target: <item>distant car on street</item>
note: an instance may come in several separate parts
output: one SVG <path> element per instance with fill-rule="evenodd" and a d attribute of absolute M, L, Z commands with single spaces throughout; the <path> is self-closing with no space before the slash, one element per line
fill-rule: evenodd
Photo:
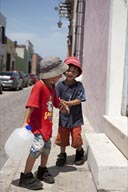
<path fill-rule="evenodd" d="M 3 89 L 7 88 L 9 89 L 18 90 L 23 88 L 22 85 L 22 79 L 20 77 L 19 73 L 16 71 L 0 71 L 0 79 L 2 83 L 2 87 Z"/>
<path fill-rule="evenodd" d="M 37 75 L 35 74 L 29 74 L 30 78 L 31 78 L 32 84 L 34 84 L 39 80 Z"/>
<path fill-rule="evenodd" d="M 32 80 L 29 74 L 26 74 L 26 75 L 28 79 L 28 85 L 30 86 L 34 85 L 33 84 Z"/>
<path fill-rule="evenodd" d="M 2 94 L 3 87 L 2 86 L 2 82 L 0 80 L 0 94 Z"/>
<path fill-rule="evenodd" d="M 28 87 L 29 85 L 29 78 L 27 74 L 26 74 L 22 71 L 18 71 L 20 76 L 20 77 L 23 81 L 22 84 L 23 82 L 23 87 Z"/>

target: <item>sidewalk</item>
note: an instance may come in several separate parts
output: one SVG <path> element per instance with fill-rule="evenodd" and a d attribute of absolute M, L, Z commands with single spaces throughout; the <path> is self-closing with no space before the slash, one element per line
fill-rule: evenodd
<path fill-rule="evenodd" d="M 55 178 L 55 183 L 53 184 L 48 184 L 43 182 L 43 190 L 44 192 L 75 192 L 95 192 L 97 191 L 95 187 L 91 173 L 89 169 L 87 161 L 81 166 L 76 166 L 74 165 L 75 151 L 72 147 L 68 147 L 66 152 L 68 156 L 67 160 L 67 164 L 63 167 L 56 167 L 55 164 L 57 156 L 59 152 L 59 147 L 54 144 L 56 134 L 57 130 L 58 116 L 58 110 L 54 109 L 53 126 L 52 147 L 52 149 L 49 157 L 48 166 L 49 170 Z M 3 167 L 0 172 L 0 191 L 3 192 L 26 192 L 31 190 L 19 187 L 18 185 L 20 173 L 23 172 L 25 164 L 25 159 L 21 162 L 8 159 L 8 160 Z M 33 173 L 36 171 L 39 165 L 40 158 L 38 158 L 33 168 Z M 86 126 L 86 121 L 83 127 L 83 133 L 85 133 L 85 131 L 89 131 L 90 130 L 85 130 L 89 126 Z M 38 191 L 42 191 L 42 190 L 38 190 Z"/>

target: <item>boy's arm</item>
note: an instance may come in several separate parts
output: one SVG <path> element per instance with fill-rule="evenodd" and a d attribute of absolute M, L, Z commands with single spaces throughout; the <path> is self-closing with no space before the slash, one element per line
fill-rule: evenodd
<path fill-rule="evenodd" d="M 55 89 L 54 92 L 55 90 L 54 99 L 54 107 L 59 108 L 59 110 L 63 113 L 69 113 L 69 109 L 68 105 L 64 102 L 62 102 L 64 101 L 60 99 L 57 95 Z"/>
<path fill-rule="evenodd" d="M 64 101 L 65 100 L 60 99 L 60 102 L 59 109 L 61 112 L 62 113 L 68 113 L 69 115 L 70 111 L 70 110 L 68 106 Z"/>
<path fill-rule="evenodd" d="M 63 101 L 66 105 L 71 106 L 77 105 L 81 103 L 81 100 L 79 99 L 72 100 L 70 101 L 66 101 L 61 99 L 61 103 Z"/>
<path fill-rule="evenodd" d="M 32 113 L 34 108 L 32 107 L 27 107 L 26 110 L 23 122 L 22 127 L 26 127 L 24 126 L 28 125 L 28 119 L 30 118 L 31 114 Z"/>

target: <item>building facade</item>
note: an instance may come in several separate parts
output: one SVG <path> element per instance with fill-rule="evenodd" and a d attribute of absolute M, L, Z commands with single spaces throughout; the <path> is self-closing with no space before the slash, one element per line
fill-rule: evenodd
<path fill-rule="evenodd" d="M 128 21 L 128 2 L 125 0 L 88 0 L 68 1 L 68 0 L 64 3 L 71 3 L 73 7 L 73 12 L 69 18 L 70 24 L 68 40 L 72 45 L 68 55 L 73 55 L 78 57 L 81 61 L 83 70 L 83 76 L 82 81 L 84 85 L 86 90 L 87 100 L 83 107 L 84 112 L 96 132 L 104 132 L 104 115 L 123 116 L 121 115 L 127 116 L 128 100 L 128 79 L 127 81 L 128 72 L 127 67 L 128 69 L 128 47 L 127 43 L 128 35 L 127 31 Z"/>
<path fill-rule="evenodd" d="M 68 51 L 69 55 L 77 56 L 81 61 L 83 72 L 81 79 L 86 91 L 87 101 L 83 103 L 83 112 L 91 126 L 91 134 L 85 133 L 86 142 L 88 145 L 88 163 L 91 171 L 98 191 L 128 191 L 128 182 L 127 184 L 128 168 L 127 164 L 128 156 L 128 0 L 80 0 L 68 1 L 68 0 L 64 3 L 72 3 L 73 7 L 71 16 L 69 19 L 70 23 L 69 40 L 71 44 Z"/>
<path fill-rule="evenodd" d="M 32 62 L 33 48 L 33 44 L 28 40 L 27 39 L 26 44 L 22 45 L 18 45 L 17 43 L 16 50 L 16 55 L 17 53 L 16 60 L 16 68 L 17 70 L 21 70 L 25 72 L 26 73 L 31 73 L 32 69 Z"/>
<path fill-rule="evenodd" d="M 40 74 L 40 62 L 43 58 L 39 55 L 37 53 L 33 53 L 32 58 L 32 66 L 31 73 L 36 74 Z"/>
<path fill-rule="evenodd" d="M 39 62 L 41 58 L 37 53 L 35 58 L 35 53 L 33 56 L 34 46 L 31 41 L 27 40 L 26 40 L 25 44 L 21 45 L 19 45 L 17 41 L 14 41 L 14 42 L 6 36 L 6 18 L 1 12 L 0 15 L 0 69 L 1 71 L 20 70 L 25 72 L 26 73 L 39 73 Z M 32 59 L 33 57 L 34 59 Z"/>

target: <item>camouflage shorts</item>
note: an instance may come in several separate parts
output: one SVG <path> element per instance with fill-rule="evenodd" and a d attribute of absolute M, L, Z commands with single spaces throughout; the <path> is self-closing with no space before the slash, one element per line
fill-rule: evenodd
<path fill-rule="evenodd" d="M 51 140 L 45 141 L 42 136 L 41 134 L 35 134 L 34 136 L 34 140 L 32 145 L 30 149 L 30 154 L 31 156 L 36 158 L 39 157 L 40 154 L 49 155 L 51 148 Z"/>

